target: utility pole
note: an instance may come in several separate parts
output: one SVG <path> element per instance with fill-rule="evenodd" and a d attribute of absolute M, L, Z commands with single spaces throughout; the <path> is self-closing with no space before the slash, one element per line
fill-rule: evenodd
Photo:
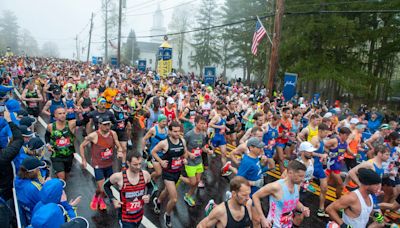
<path fill-rule="evenodd" d="M 89 63 L 90 48 L 91 46 L 91 38 L 93 26 L 93 11 L 91 17 L 91 22 L 89 34 L 88 48 L 87 55 L 87 60 L 85 60 Z"/>
<path fill-rule="evenodd" d="M 109 0 L 105 0 L 105 44 L 104 42 L 105 46 L 105 54 L 104 58 L 103 63 L 107 63 L 108 61 L 108 4 Z"/>
<path fill-rule="evenodd" d="M 268 93 L 269 97 L 272 97 L 272 91 L 274 87 L 274 79 L 278 69 L 278 64 L 279 56 L 278 56 L 281 34 L 281 32 L 282 24 L 281 24 L 284 11 L 284 0 L 276 0 L 276 8 L 274 24 L 274 30 L 273 35 L 272 46 L 271 55 L 269 63 L 268 87 Z"/>
<path fill-rule="evenodd" d="M 79 55 L 79 49 L 78 40 L 78 36 L 77 34 L 75 39 L 76 41 L 76 55 L 77 53 L 76 57 L 77 55 L 77 60 L 80 60 Z"/>
<path fill-rule="evenodd" d="M 117 64 L 118 68 L 120 66 L 121 54 L 121 26 L 122 22 L 121 24 L 122 18 L 122 0 L 119 0 L 119 16 L 118 33 L 118 39 L 117 56 Z"/>

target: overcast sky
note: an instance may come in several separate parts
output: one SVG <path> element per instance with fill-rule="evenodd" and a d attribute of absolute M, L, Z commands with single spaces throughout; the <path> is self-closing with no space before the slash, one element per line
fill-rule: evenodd
<path fill-rule="evenodd" d="M 76 49 L 75 42 L 75 37 L 78 33 L 81 47 L 87 48 L 89 28 L 88 23 L 92 12 L 95 12 L 94 27 L 92 41 L 95 42 L 103 41 L 104 29 L 104 23 L 102 22 L 101 5 L 102 0 L 0 0 L 0 10 L 9 10 L 14 12 L 18 18 L 19 27 L 28 29 L 38 42 L 40 46 L 47 41 L 52 41 L 57 43 L 61 57 L 71 58 Z M 174 7 L 181 5 L 192 8 L 196 8 L 202 0 L 126 0 L 126 19 L 123 25 L 122 36 L 127 36 L 131 27 L 135 30 L 137 36 L 146 36 L 150 35 L 153 13 L 159 4 L 164 16 L 164 27 L 168 28 Z M 103 55 L 104 52 L 100 43 L 92 43 L 91 55 Z M 81 60 L 86 57 L 86 48 L 84 55 L 81 48 Z M 111 0 L 118 4 L 119 0 Z M 219 4 L 224 0 L 218 0 Z M 113 43 L 117 44 L 116 39 Z"/>

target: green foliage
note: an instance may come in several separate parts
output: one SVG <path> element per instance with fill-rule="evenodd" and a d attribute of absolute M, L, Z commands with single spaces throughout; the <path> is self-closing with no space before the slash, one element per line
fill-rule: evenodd
<path fill-rule="evenodd" d="M 13 12 L 6 10 L 1 13 L 2 14 L 0 18 L 0 50 L 4 50 L 7 48 L 5 47 L 10 47 L 12 52 L 17 53 L 19 49 L 18 38 L 18 33 L 19 27 L 17 22 L 17 18 Z"/>
<path fill-rule="evenodd" d="M 137 43 L 135 33 L 133 29 L 131 29 L 127 39 L 126 43 L 123 43 L 122 48 L 122 60 L 121 60 L 123 64 L 128 65 L 134 64 L 138 59 L 140 54 L 140 50 Z"/>

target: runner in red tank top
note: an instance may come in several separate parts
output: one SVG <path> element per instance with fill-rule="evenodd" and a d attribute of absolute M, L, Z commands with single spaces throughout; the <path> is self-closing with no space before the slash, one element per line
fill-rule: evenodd
<path fill-rule="evenodd" d="M 85 156 L 85 147 L 91 143 L 91 156 L 92 166 L 94 167 L 95 179 L 97 183 L 97 187 L 96 192 L 90 204 L 90 208 L 96 211 L 99 206 L 101 210 L 105 210 L 107 206 L 104 201 L 104 193 L 102 187 L 105 180 L 113 174 L 113 169 L 112 169 L 114 154 L 113 152 L 116 145 L 118 148 L 118 157 L 121 158 L 123 154 L 123 150 L 118 139 L 118 137 L 115 131 L 110 130 L 111 126 L 111 121 L 108 117 L 99 118 L 99 130 L 91 133 L 85 139 L 80 146 L 80 152 L 82 159 L 82 167 L 86 169 L 87 163 Z"/>
<path fill-rule="evenodd" d="M 176 110 L 176 106 L 174 104 L 175 102 L 173 98 L 172 97 L 168 97 L 167 101 L 167 105 L 168 106 L 164 107 L 164 113 L 167 118 L 169 124 L 174 120 L 176 120 L 177 116 Z"/>
<path fill-rule="evenodd" d="M 150 182 L 150 174 L 146 171 L 141 169 L 142 158 L 140 152 L 135 152 L 127 154 L 127 160 L 128 170 L 113 174 L 104 184 L 104 190 L 113 203 L 115 208 L 120 208 L 119 219 L 122 228 L 139 227 L 144 214 L 144 204 L 148 203 L 150 199 L 150 195 L 146 193 L 152 190 L 146 188 L 152 188 L 152 184 Z M 121 201 L 117 200 L 112 193 L 111 189 L 111 185 L 114 185 L 120 191 Z"/>

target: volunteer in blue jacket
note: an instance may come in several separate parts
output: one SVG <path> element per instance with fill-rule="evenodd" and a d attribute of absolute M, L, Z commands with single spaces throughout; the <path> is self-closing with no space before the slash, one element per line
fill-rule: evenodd
<path fill-rule="evenodd" d="M 15 187 L 18 200 L 21 208 L 22 208 L 21 223 L 25 225 L 30 224 L 31 217 L 33 209 L 40 199 L 40 191 L 43 185 L 39 182 L 38 177 L 40 169 L 46 167 L 46 163 L 41 161 L 34 157 L 27 157 L 22 163 L 17 176 L 15 180 Z"/>

